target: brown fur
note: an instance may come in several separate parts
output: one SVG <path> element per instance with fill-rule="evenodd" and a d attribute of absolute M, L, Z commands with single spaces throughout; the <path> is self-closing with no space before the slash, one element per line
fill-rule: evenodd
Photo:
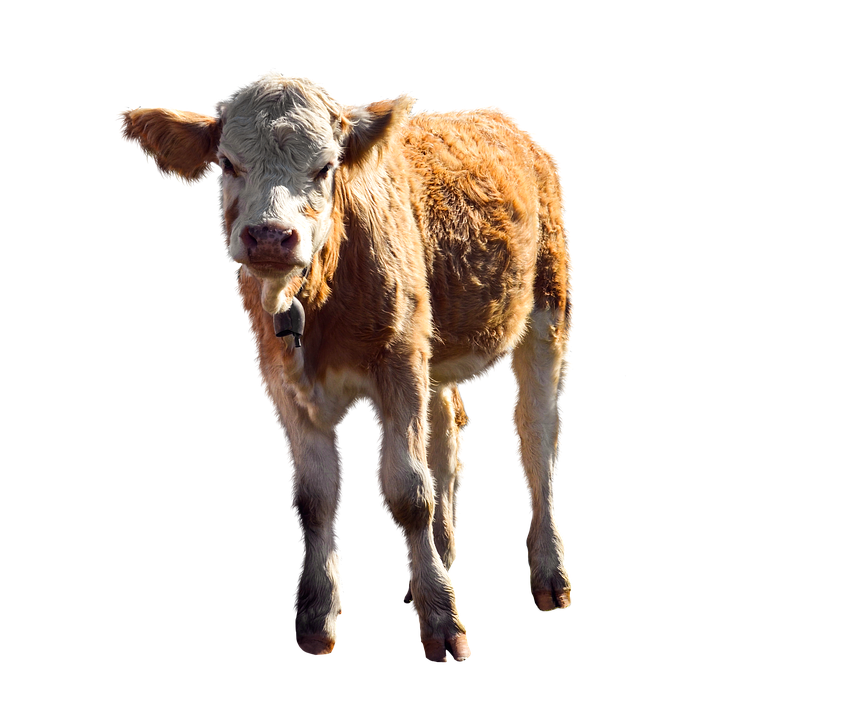
<path fill-rule="evenodd" d="M 414 116 L 386 149 L 382 162 L 353 170 L 345 165 L 338 173 L 334 214 L 335 230 L 313 263 L 301 294 L 307 312 L 305 365 L 310 376 L 322 379 L 328 367 L 369 368 L 385 348 L 411 336 L 411 308 L 420 308 L 415 333 L 429 339 L 429 355 L 433 364 L 475 351 L 495 359 L 511 347 L 523 332 L 531 306 L 558 311 L 564 318 L 557 331 L 566 333 L 569 313 L 566 244 L 561 222 L 561 200 L 551 160 L 507 119 L 489 112 L 439 116 Z M 256 295 L 257 302 L 246 300 L 248 310 L 259 327 L 271 321 L 259 303 L 259 286 L 242 284 L 243 295 Z M 371 185 L 389 189 L 386 207 L 365 206 L 372 202 Z M 268 363 L 287 350 L 276 347 Z M 396 295 L 398 287 L 406 288 L 409 298 Z M 324 307 L 333 287 L 333 301 Z"/>
<path fill-rule="evenodd" d="M 175 173 L 188 180 L 196 180 L 205 173 L 210 163 L 216 161 L 216 151 L 221 131 L 221 125 L 217 119 L 190 112 L 159 109 L 138 109 L 124 113 L 124 137 L 138 141 L 147 154 L 153 157 L 162 171 Z"/>

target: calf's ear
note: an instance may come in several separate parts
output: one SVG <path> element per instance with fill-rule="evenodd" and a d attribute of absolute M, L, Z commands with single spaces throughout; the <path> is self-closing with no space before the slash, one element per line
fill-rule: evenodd
<path fill-rule="evenodd" d="M 379 101 L 363 107 L 347 108 L 342 121 L 344 150 L 341 162 L 345 165 L 357 166 L 362 164 L 375 153 L 379 153 L 385 147 L 395 128 L 406 120 L 415 101 L 406 95 L 393 100 Z"/>
<path fill-rule="evenodd" d="M 211 162 L 216 162 L 216 154 L 221 133 L 221 121 L 215 118 L 189 112 L 160 109 L 139 109 L 123 113 L 124 120 L 123 131 L 125 138 L 138 141 L 146 153 L 154 158 L 161 171 L 168 173 L 174 173 L 190 181 L 201 177 Z"/>

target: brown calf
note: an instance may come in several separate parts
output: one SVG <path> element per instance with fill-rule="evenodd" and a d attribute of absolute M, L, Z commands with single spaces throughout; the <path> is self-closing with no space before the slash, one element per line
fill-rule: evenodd
<path fill-rule="evenodd" d="M 507 119 L 494 111 L 409 115 L 411 100 L 405 97 L 358 108 L 342 108 L 321 89 L 306 81 L 267 76 L 220 104 L 217 118 L 156 108 L 125 112 L 124 135 L 138 141 L 164 171 L 195 180 L 214 162 L 222 168 L 222 208 L 229 255 L 240 264 L 239 287 L 256 336 L 261 372 L 289 441 L 295 468 L 295 503 L 303 528 L 306 555 L 297 597 L 297 642 L 308 653 L 331 652 L 340 608 L 333 524 L 341 482 L 334 429 L 354 399 L 369 397 L 383 424 L 380 477 L 386 504 L 405 535 L 412 565 L 409 595 L 418 611 L 425 654 L 430 660 L 465 659 L 470 653 L 447 571 L 453 561 L 458 436 L 467 419 L 456 384 L 482 372 L 510 350 L 519 387 L 515 418 L 534 512 L 527 541 L 533 597 L 542 611 L 570 605 L 570 590 L 561 541 L 553 520 L 552 488 L 558 429 L 557 399 L 562 381 L 569 316 L 568 263 L 558 179 L 552 159 Z"/>

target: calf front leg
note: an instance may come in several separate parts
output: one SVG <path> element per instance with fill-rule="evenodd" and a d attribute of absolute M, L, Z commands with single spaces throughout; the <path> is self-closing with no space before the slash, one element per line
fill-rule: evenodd
<path fill-rule="evenodd" d="M 445 661 L 447 649 L 456 660 L 465 660 L 470 654 L 465 631 L 456 611 L 454 592 L 443 562 L 436 548 L 432 531 L 435 508 L 434 489 L 426 458 L 428 378 L 427 365 L 424 361 L 420 368 L 403 365 L 387 372 L 378 384 L 380 388 L 379 406 L 382 422 L 381 484 L 386 503 L 395 521 L 403 530 L 408 547 L 411 570 L 410 591 L 420 620 L 421 638 L 427 659 L 434 661 Z"/>
<path fill-rule="evenodd" d="M 343 494 L 343 466 L 337 433 L 301 432 L 292 436 L 299 439 L 288 447 L 292 466 L 292 507 L 300 528 L 304 553 L 295 594 L 295 621 L 296 641 L 300 649 L 309 655 L 330 655 L 338 645 L 337 618 L 343 613 L 342 592 L 342 579 L 340 573 L 340 550 L 337 544 L 337 525 Z"/>

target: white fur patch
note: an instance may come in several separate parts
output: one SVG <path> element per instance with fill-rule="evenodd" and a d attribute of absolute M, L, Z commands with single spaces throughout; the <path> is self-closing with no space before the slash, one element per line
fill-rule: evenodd
<path fill-rule="evenodd" d="M 342 109 L 320 89 L 307 83 L 271 75 L 237 93 L 219 106 L 223 127 L 218 154 L 233 163 L 235 173 L 222 176 L 222 199 L 224 209 L 238 201 L 239 215 L 231 228 L 228 243 L 231 258 L 240 263 L 248 262 L 248 252 L 241 238 L 246 227 L 271 225 L 295 231 L 299 241 L 291 253 L 296 270 L 303 269 L 328 237 L 333 200 L 333 170 L 324 176 L 321 172 L 330 162 L 334 166 L 342 151 L 339 126 Z M 264 288 L 265 307 L 270 312 L 281 311 L 281 286 L 287 280 L 283 276 Z"/>

